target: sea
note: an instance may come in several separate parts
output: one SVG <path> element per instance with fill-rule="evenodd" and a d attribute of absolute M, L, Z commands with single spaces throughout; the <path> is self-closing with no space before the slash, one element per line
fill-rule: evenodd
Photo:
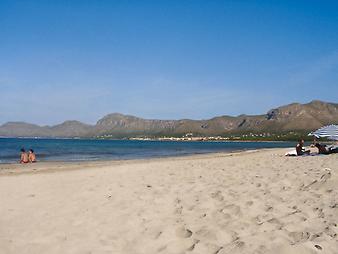
<path fill-rule="evenodd" d="M 104 140 L 82 139 L 45 139 L 15 138 L 0 138 L 0 163 L 17 163 L 19 159 L 20 149 L 24 147 L 27 151 L 32 148 L 35 151 L 38 161 L 65 161 L 69 162 L 74 161 L 112 160 L 121 160 L 140 159 L 199 154 L 204 154 L 218 152 L 229 152 L 258 149 L 267 148 L 276 148 L 293 147 L 295 144 L 291 142 L 228 142 L 223 141 L 221 142 L 212 141 L 208 142 L 188 141 L 155 141 L 123 140 Z"/>

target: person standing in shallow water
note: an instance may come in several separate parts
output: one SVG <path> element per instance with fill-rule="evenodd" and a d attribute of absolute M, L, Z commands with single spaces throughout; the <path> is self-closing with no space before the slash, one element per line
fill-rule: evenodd
<path fill-rule="evenodd" d="M 30 149 L 29 151 L 28 158 L 30 163 L 35 163 L 36 161 L 36 157 L 33 149 Z"/>
<path fill-rule="evenodd" d="M 28 155 L 23 147 L 21 150 L 20 159 L 20 163 L 28 163 L 29 161 Z"/>

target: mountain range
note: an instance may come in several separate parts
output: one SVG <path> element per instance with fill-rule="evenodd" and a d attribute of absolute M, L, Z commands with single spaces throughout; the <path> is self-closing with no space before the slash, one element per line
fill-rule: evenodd
<path fill-rule="evenodd" d="M 305 104 L 294 103 L 269 110 L 266 114 L 258 115 L 220 116 L 205 120 L 192 120 L 188 119 L 174 120 L 165 120 L 145 119 L 133 116 L 116 113 L 110 114 L 105 116 L 94 125 L 85 124 L 78 121 L 66 121 L 61 124 L 53 126 L 42 126 L 21 122 L 9 122 L 0 126 L 0 136 L 5 137 L 63 137 L 67 138 L 76 137 L 94 137 L 108 135 L 115 138 L 123 138 L 141 136 L 181 136 L 187 133 L 204 136 L 221 135 L 237 134 L 253 132 L 254 133 L 261 133 L 265 132 L 274 133 L 283 133 L 293 131 L 305 132 L 306 131 L 312 131 L 324 125 L 338 123 L 338 104 L 315 100 Z"/>

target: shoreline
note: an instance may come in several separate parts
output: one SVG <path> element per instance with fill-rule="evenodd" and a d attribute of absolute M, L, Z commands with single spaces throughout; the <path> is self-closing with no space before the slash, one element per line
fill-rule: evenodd
<path fill-rule="evenodd" d="M 260 148 L 262 149 L 257 149 L 237 150 L 226 152 L 227 151 L 219 152 L 202 153 L 188 154 L 167 156 L 163 156 L 146 158 L 124 159 L 91 160 L 75 161 L 39 161 L 35 163 L 19 164 L 21 163 L 0 163 L 0 176 L 5 175 L 29 174 L 34 173 L 55 172 L 65 170 L 79 170 L 83 167 L 90 168 L 105 166 L 121 165 L 126 164 L 135 164 L 140 163 L 159 162 L 169 160 L 201 159 L 220 158 L 218 157 L 237 156 L 244 155 L 250 153 L 257 153 L 267 151 L 284 152 L 291 148 Z"/>
<path fill-rule="evenodd" d="M 283 143 L 291 146 L 291 142 L 287 142 L 281 141 L 277 142 L 271 141 L 254 142 L 248 141 L 228 141 L 224 142 L 214 141 L 191 141 L 190 144 L 197 143 L 203 144 L 210 143 L 204 147 L 204 146 L 197 145 L 195 149 L 194 146 L 184 146 L 183 144 L 187 141 L 130 141 L 133 142 L 150 143 L 154 142 L 159 143 L 168 143 L 170 144 L 162 147 L 163 151 L 157 154 L 155 149 L 149 153 L 145 150 L 145 153 L 142 149 L 148 148 L 148 146 L 141 147 L 140 154 L 136 153 L 116 154 L 116 151 L 109 153 L 109 151 L 106 155 L 104 149 L 98 150 L 91 154 L 90 151 L 85 151 L 85 155 L 81 155 L 81 149 L 78 154 L 73 152 L 70 156 L 66 151 L 62 154 L 55 156 L 52 154 L 48 154 L 50 148 L 47 143 L 44 148 L 40 147 L 40 151 L 36 155 L 39 161 L 44 162 L 79 162 L 94 161 L 127 160 L 143 159 L 162 158 L 177 157 L 195 155 L 215 153 L 227 153 L 250 150 L 286 148 L 286 145 L 278 145 Z M 8 153 L 0 156 L 0 165 L 7 164 L 16 164 L 20 155 L 14 156 L 13 144 L 11 148 L 13 150 L 11 154 Z M 180 145 L 171 149 L 172 143 L 181 143 L 183 146 Z M 232 143 L 245 144 L 250 144 L 248 145 L 231 145 Z M 21 146 L 35 147 L 34 145 L 26 144 Z M 217 142 L 217 146 L 209 145 Z M 266 143 L 266 145 L 257 145 L 260 143 Z M 112 147 L 116 146 L 117 150 L 119 148 L 114 143 Z M 100 153 L 105 154 L 105 156 L 101 156 Z M 220 145 L 228 143 L 230 145 Z M 274 143 L 276 145 L 269 145 Z M 45 152 L 44 149 L 48 149 Z"/>

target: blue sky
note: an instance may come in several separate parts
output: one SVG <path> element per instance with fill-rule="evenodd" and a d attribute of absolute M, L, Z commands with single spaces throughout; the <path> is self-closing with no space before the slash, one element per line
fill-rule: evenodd
<path fill-rule="evenodd" d="M 93 123 L 107 113 L 118 112 L 148 118 L 175 119 L 184 118 L 203 119 L 220 115 L 261 114 L 274 107 L 293 102 L 306 102 L 317 99 L 338 103 L 338 1 L 142 1 L 29 1 L 1 0 L 0 5 L 0 123 L 11 121 L 23 121 L 42 124 L 53 124 L 72 119 Z"/>

